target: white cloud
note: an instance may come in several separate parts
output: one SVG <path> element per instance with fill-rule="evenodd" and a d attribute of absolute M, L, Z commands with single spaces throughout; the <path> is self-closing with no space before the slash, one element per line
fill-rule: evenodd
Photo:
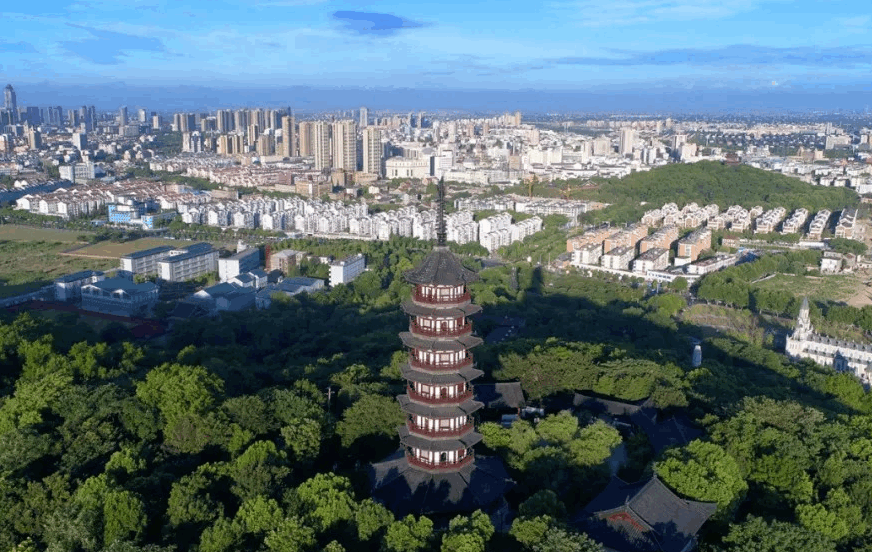
<path fill-rule="evenodd" d="M 650 23 L 721 19 L 752 10 L 765 2 L 762 0 L 735 0 L 728 2 L 721 0 L 615 0 L 611 2 L 603 2 L 599 0 L 575 0 L 563 1 L 551 2 L 551 7 L 562 14 L 575 20 L 584 26 L 595 27 L 617 26 Z"/>

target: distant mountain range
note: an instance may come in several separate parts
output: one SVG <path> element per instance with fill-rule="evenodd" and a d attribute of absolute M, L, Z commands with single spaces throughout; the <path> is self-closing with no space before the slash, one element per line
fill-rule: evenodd
<path fill-rule="evenodd" d="M 497 112 L 520 110 L 529 113 L 618 111 L 651 113 L 837 110 L 862 110 L 872 105 L 872 86 L 850 90 L 812 90 L 775 88 L 763 91 L 678 89 L 578 91 L 516 90 L 445 90 L 404 88 L 317 87 L 301 86 L 271 88 L 267 87 L 147 86 L 120 82 L 89 85 L 46 83 L 14 84 L 20 106 L 35 105 L 39 106 L 60 105 L 65 108 L 94 104 L 98 109 L 115 109 L 124 104 L 131 108 L 143 106 L 151 111 L 208 110 L 254 106 L 291 107 L 300 112 L 347 110 L 365 106 L 371 110 Z"/>

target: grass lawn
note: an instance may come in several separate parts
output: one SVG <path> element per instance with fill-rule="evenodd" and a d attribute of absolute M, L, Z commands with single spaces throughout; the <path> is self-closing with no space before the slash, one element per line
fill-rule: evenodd
<path fill-rule="evenodd" d="M 811 299 L 837 301 L 848 301 L 857 294 L 859 288 L 862 284 L 859 277 L 853 274 L 833 275 L 819 277 L 801 276 L 779 274 L 771 278 L 752 284 L 752 289 L 757 288 L 787 291 L 797 297 L 807 296 Z"/>
<path fill-rule="evenodd" d="M 34 290 L 49 283 L 58 276 L 87 269 L 104 270 L 117 267 L 117 261 L 104 259 L 89 259 L 60 255 L 60 252 L 71 247 L 71 242 L 49 241 L 18 241 L 0 237 L 0 297 L 7 297 Z M 40 232 L 44 229 L 35 229 Z"/>
<path fill-rule="evenodd" d="M 68 244 L 73 244 L 79 242 L 78 237 L 89 232 L 72 230 L 65 230 L 46 228 L 39 228 L 26 226 L 8 225 L 0 225 L 0 241 L 12 240 L 13 241 L 29 241 L 62 242 Z"/>
<path fill-rule="evenodd" d="M 76 250 L 73 254 L 79 256 L 89 256 L 112 257 L 117 258 L 136 251 L 143 250 L 165 245 L 176 247 L 182 247 L 195 242 L 183 240 L 176 240 L 161 238 L 141 238 L 141 239 L 120 243 L 105 241 Z"/>

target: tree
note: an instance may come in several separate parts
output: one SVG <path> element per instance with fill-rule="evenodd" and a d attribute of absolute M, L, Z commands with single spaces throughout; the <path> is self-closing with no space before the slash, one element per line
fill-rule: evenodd
<path fill-rule="evenodd" d="M 835 552 L 836 548 L 835 543 L 820 533 L 809 531 L 795 524 L 781 521 L 767 521 L 758 517 L 750 516 L 743 523 L 731 525 L 729 532 L 722 540 L 727 546 L 727 552 Z"/>
<path fill-rule="evenodd" d="M 682 495 L 695 500 L 717 502 L 719 515 L 723 516 L 738 504 L 747 489 L 747 485 L 734 458 L 717 444 L 696 440 L 683 447 L 667 450 L 662 461 L 655 463 L 654 467 L 657 474 L 667 485 Z"/>
<path fill-rule="evenodd" d="M 441 552 L 484 552 L 487 543 L 493 535 L 495 530 L 488 516 L 478 509 L 469 516 L 457 516 L 449 522 L 448 531 L 443 534 Z"/>
<path fill-rule="evenodd" d="M 677 292 L 685 292 L 688 288 L 688 282 L 686 278 L 679 276 L 669 283 L 669 288 Z"/>
<path fill-rule="evenodd" d="M 547 489 L 536 492 L 536 493 L 520 504 L 518 512 L 520 518 L 533 518 L 545 516 L 554 519 L 563 519 L 566 515 L 566 507 L 558 497 L 556 493 Z"/>
<path fill-rule="evenodd" d="M 269 533 L 265 539 L 265 543 L 268 549 L 273 552 L 302 552 L 311 549 L 316 544 L 315 531 L 305 523 L 302 519 L 293 516 L 284 519 L 278 526 Z"/>
<path fill-rule="evenodd" d="M 430 519 L 422 516 L 416 520 L 411 514 L 401 520 L 395 521 L 389 525 L 383 541 L 385 549 L 389 552 L 417 552 L 425 549 L 429 541 L 433 535 L 433 524 Z"/>
<path fill-rule="evenodd" d="M 296 490 L 296 495 L 304 510 L 307 518 L 318 531 L 325 531 L 340 522 L 350 521 L 354 518 L 355 504 L 352 494 L 351 481 L 345 477 L 336 475 L 332 473 L 320 473 L 301 484 Z"/>
<path fill-rule="evenodd" d="M 379 533 L 385 528 L 395 521 L 393 514 L 385 507 L 371 499 L 366 499 L 358 505 L 355 515 L 355 521 L 360 541 L 368 541 Z"/>
<path fill-rule="evenodd" d="M 397 427 L 403 423 L 405 418 L 396 400 L 391 397 L 368 394 L 363 396 L 343 413 L 342 419 L 337 425 L 337 432 L 344 447 L 349 447 L 357 440 L 363 437 L 376 435 L 391 436 L 396 436 Z"/>

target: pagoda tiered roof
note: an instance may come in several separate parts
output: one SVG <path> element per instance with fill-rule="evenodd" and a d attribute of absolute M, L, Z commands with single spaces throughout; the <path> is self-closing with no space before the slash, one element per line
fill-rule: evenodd
<path fill-rule="evenodd" d="M 420 265 L 404 273 L 405 280 L 413 284 L 437 286 L 459 286 L 478 281 L 479 277 L 475 272 L 464 267 L 453 253 L 446 246 L 436 246 L 425 258 Z"/>
<path fill-rule="evenodd" d="M 401 367 L 401 374 L 404 379 L 414 382 L 433 385 L 442 385 L 469 382 L 483 375 L 483 371 L 470 367 L 465 367 L 456 372 L 438 373 L 431 373 L 412 368 L 407 364 Z"/>
<path fill-rule="evenodd" d="M 412 316 L 448 318 L 454 318 L 467 317 L 476 314 L 482 310 L 480 306 L 470 303 L 462 305 L 453 305 L 449 307 L 442 308 L 434 306 L 427 306 L 418 304 L 411 300 L 407 300 L 400 305 L 404 312 Z"/>
<path fill-rule="evenodd" d="M 446 338 L 422 337 L 414 335 L 410 332 L 401 332 L 399 335 L 404 345 L 412 349 L 434 351 L 463 351 L 477 346 L 483 343 L 482 339 L 478 337 L 470 335 Z"/>
<path fill-rule="evenodd" d="M 422 437 L 413 433 L 405 426 L 401 426 L 399 430 L 400 440 L 402 444 L 410 447 L 414 447 L 437 452 L 464 449 L 468 449 L 478 443 L 482 440 L 482 436 L 474 431 L 470 431 L 464 435 L 459 437 L 447 439 L 435 439 Z"/>
<path fill-rule="evenodd" d="M 435 418 L 449 418 L 466 416 L 470 415 L 484 406 L 482 403 L 469 398 L 459 405 L 425 405 L 414 402 L 408 396 L 404 394 L 397 397 L 403 411 L 411 414 Z"/>

